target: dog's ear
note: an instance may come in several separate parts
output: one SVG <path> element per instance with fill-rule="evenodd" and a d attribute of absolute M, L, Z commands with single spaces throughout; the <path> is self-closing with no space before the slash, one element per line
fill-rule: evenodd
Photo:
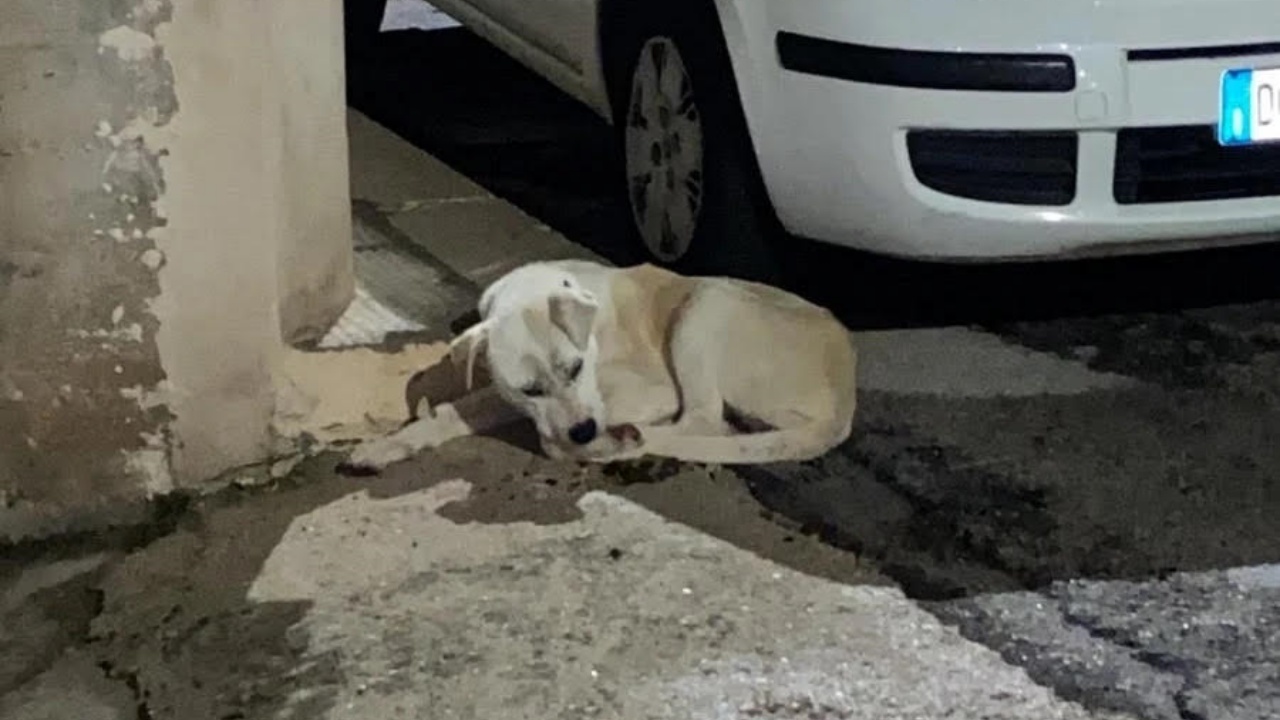
<path fill-rule="evenodd" d="M 471 391 L 473 384 L 475 360 L 478 354 L 487 344 L 492 321 L 484 320 L 472 326 L 450 342 L 448 350 L 453 361 L 456 366 L 465 364 L 465 388 L 467 392 Z"/>
<path fill-rule="evenodd" d="M 549 315 L 552 323 L 563 331 L 578 349 L 586 350 L 598 308 L 598 304 L 593 296 L 585 290 L 555 292 L 549 299 Z"/>

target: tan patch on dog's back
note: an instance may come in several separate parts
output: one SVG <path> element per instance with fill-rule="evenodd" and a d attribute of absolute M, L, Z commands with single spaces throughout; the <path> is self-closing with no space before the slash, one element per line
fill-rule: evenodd
<path fill-rule="evenodd" d="M 650 264 L 644 264 L 621 272 L 618 279 L 613 285 L 611 298 L 619 337 L 610 339 L 610 354 L 617 357 L 633 358 L 637 356 L 656 353 L 665 356 L 670 329 L 682 307 L 687 301 L 695 285 L 690 279 Z M 618 343 L 615 353 L 613 342 Z"/>
<path fill-rule="evenodd" d="M 639 416 L 626 419 L 633 422 L 658 421 L 678 413 L 680 402 L 668 355 L 669 331 L 690 296 L 694 283 L 687 278 L 655 266 L 647 264 L 620 271 L 609 287 L 612 318 L 599 317 L 596 326 L 599 351 L 598 374 L 602 390 L 609 388 L 609 394 L 604 399 L 607 407 L 640 409 Z"/>

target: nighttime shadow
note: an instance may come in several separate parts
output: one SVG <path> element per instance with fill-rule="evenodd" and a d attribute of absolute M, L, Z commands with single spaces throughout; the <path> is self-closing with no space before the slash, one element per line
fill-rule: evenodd
<path fill-rule="evenodd" d="M 142 543 L 96 576 L 90 588 L 74 588 L 76 602 L 88 608 L 72 613 L 65 602 L 33 606 L 33 613 L 56 611 L 66 616 L 59 622 L 77 635 L 61 645 L 82 643 L 104 674 L 128 687 L 135 696 L 138 717 L 166 720 L 193 718 L 267 719 L 285 716 L 322 717 L 332 709 L 340 693 L 351 688 L 341 650 L 317 645 L 307 620 L 313 604 L 311 600 L 257 601 L 248 595 L 272 555 L 299 518 L 361 491 L 378 500 L 419 492 L 460 476 L 486 487 L 508 482 L 514 487 L 534 489 L 534 482 L 517 482 L 530 466 L 529 456 L 518 448 L 487 438 L 471 438 L 453 452 L 431 452 L 377 476 L 356 480 L 333 473 L 337 455 L 328 453 L 307 459 L 291 476 L 266 487 L 231 488 L 192 504 L 175 524 Z M 432 647 L 396 647 L 391 654 L 394 664 L 385 675 L 366 683 L 365 693 L 400 692 L 399 682 L 413 674 L 444 672 Z M 512 521 L 566 522 L 575 518 L 576 508 L 534 503 L 522 497 L 507 507 Z M 385 642 L 403 642 L 390 628 Z"/>
<path fill-rule="evenodd" d="M 832 309 L 853 329 L 871 329 L 965 325 L 1003 333 L 1010 324 L 1097 316 L 1167 313 L 1196 308 L 1259 302 L 1280 298 L 1280 284 L 1273 279 L 1280 264 L 1280 243 L 1143 256 L 988 264 L 951 264 L 898 259 L 792 238 L 794 274 L 786 283 L 794 290 Z"/>
<path fill-rule="evenodd" d="M 312 604 L 309 600 L 258 602 L 247 597 L 250 588 L 296 516 L 339 498 L 352 490 L 334 483 L 308 483 L 301 491 L 269 493 L 232 489 L 193 505 L 170 532 L 136 548 L 105 571 L 94 587 L 103 602 L 88 634 L 86 647 L 107 677 L 125 684 L 134 693 L 138 717 L 169 719 L 203 717 L 254 720 L 278 717 L 287 710 L 311 718 L 327 714 L 345 681 L 336 651 L 313 648 L 311 634 L 304 623 Z M 299 478 L 315 478 L 314 461 L 300 469 Z"/>

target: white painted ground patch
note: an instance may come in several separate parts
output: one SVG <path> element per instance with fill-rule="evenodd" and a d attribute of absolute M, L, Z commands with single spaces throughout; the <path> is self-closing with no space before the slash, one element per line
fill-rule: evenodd
<path fill-rule="evenodd" d="M 458 22 L 423 0 L 388 0 L 381 28 L 382 32 L 408 29 L 433 30 L 450 28 L 459 26 Z"/>
<path fill-rule="evenodd" d="M 425 329 L 422 324 L 404 317 L 382 304 L 363 287 L 357 285 L 353 301 L 317 346 L 322 349 L 328 349 L 381 344 L 389 334 L 421 331 Z"/>
<path fill-rule="evenodd" d="M 1252 588 L 1280 589 L 1280 564 L 1268 564 L 1228 570 L 1228 577 L 1234 582 L 1242 586 Z"/>

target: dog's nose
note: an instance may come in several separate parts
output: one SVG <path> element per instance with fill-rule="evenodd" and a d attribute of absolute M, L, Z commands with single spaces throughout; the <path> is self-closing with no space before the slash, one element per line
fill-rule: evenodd
<path fill-rule="evenodd" d="M 596 437 L 598 429 L 597 424 L 594 419 L 589 419 L 571 427 L 568 433 L 570 439 L 576 444 L 583 445 L 590 443 Z"/>

